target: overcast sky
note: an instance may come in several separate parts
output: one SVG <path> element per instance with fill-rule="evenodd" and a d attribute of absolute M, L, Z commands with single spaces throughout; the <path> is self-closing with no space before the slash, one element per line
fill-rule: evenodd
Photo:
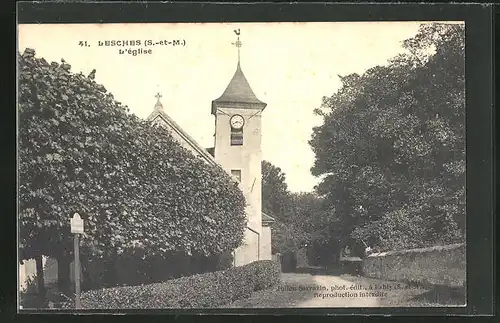
<path fill-rule="evenodd" d="M 239 28 L 241 32 L 241 63 L 242 69 L 257 97 L 268 104 L 263 114 L 262 144 L 263 158 L 284 170 L 291 191 L 311 191 L 319 181 L 309 173 L 315 159 L 308 143 L 313 127 L 320 124 L 321 119 L 313 115 L 313 109 L 320 107 L 322 96 L 331 96 L 340 86 L 338 75 L 361 74 L 370 67 L 386 64 L 388 59 L 403 51 L 400 42 L 416 34 L 420 22 L 367 22 L 343 23 L 277 23 L 187 24 L 19 25 L 19 49 L 22 53 L 26 47 L 35 49 L 37 57 L 44 57 L 48 62 L 64 59 L 72 66 L 72 71 L 88 74 L 93 69 L 97 70 L 96 81 L 102 84 L 121 102 L 129 106 L 131 112 L 144 119 L 153 111 L 156 91 L 162 93 L 164 110 L 187 132 L 204 147 L 213 147 L 214 118 L 210 113 L 211 101 L 219 97 L 225 89 L 236 69 L 237 51 L 231 43 L 237 40 L 233 30 Z M 175 46 L 133 47 L 152 50 L 152 54 L 141 55 L 119 54 L 117 50 L 131 47 L 98 47 L 98 41 L 111 40 L 142 40 L 148 40 L 185 40 L 185 46 Z M 88 47 L 79 47 L 79 41 L 87 41 Z"/>

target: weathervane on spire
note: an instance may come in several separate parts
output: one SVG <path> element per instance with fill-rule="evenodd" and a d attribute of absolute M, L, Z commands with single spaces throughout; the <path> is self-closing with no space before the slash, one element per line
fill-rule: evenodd
<path fill-rule="evenodd" d="M 238 30 L 234 30 L 234 31 L 237 36 L 237 41 L 233 43 L 232 44 L 236 46 L 238 51 L 238 65 L 240 62 L 240 49 L 242 45 L 242 43 L 239 38 L 240 33 L 240 29 L 236 29 Z"/>

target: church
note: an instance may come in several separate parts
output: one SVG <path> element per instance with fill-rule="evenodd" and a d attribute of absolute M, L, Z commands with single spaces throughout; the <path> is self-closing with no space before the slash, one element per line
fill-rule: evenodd
<path fill-rule="evenodd" d="M 185 148 L 215 167 L 220 167 L 235 178 L 246 199 L 246 207 L 247 223 L 243 244 L 233 252 L 233 266 L 241 266 L 259 260 L 271 260 L 271 224 L 275 221 L 272 217 L 262 212 L 261 194 L 262 178 L 261 163 L 262 159 L 261 144 L 262 114 L 267 104 L 259 100 L 253 91 L 242 70 L 240 60 L 240 51 L 241 43 L 238 30 L 234 32 L 239 36 L 234 44 L 238 51 L 238 59 L 235 73 L 221 96 L 211 102 L 211 113 L 215 118 L 215 134 L 214 147 L 203 148 L 168 115 L 168 108 L 164 108 L 160 100 L 161 94 L 156 95 L 157 101 L 148 120 L 163 127 Z"/>

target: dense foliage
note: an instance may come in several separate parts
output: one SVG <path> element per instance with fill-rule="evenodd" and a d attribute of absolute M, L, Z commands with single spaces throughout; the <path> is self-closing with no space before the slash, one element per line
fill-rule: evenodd
<path fill-rule="evenodd" d="M 286 181 L 286 175 L 280 168 L 265 160 L 263 160 L 261 164 L 262 174 L 262 209 L 279 219 L 284 219 L 287 214 L 287 209 L 290 203 L 290 193 Z"/>
<path fill-rule="evenodd" d="M 91 259 L 85 263 L 81 288 L 85 291 L 92 289 L 100 289 L 104 287 L 125 286 L 130 286 L 162 282 L 172 279 L 191 275 L 227 269 L 232 267 L 233 261 L 231 252 L 206 256 L 202 254 L 196 253 L 189 256 L 184 253 L 173 253 L 169 255 L 155 256 L 144 257 L 144 253 L 139 249 L 128 250 L 122 254 L 117 259 L 113 259 L 113 263 L 109 264 L 103 259 Z"/>
<path fill-rule="evenodd" d="M 286 182 L 286 174 L 278 167 L 269 162 L 264 160 L 262 163 L 262 209 L 274 217 L 276 221 L 271 227 L 272 235 L 272 253 L 283 253 L 296 250 L 303 244 L 303 233 L 300 226 L 296 225 L 291 217 L 292 203 L 292 194 L 288 189 Z"/>
<path fill-rule="evenodd" d="M 262 161 L 262 197 L 263 209 L 271 214 L 275 217 L 276 221 L 271 227 L 272 233 L 272 249 L 273 253 L 279 253 L 283 254 L 297 251 L 302 248 L 314 249 L 313 254 L 319 255 L 324 246 L 331 255 L 332 250 L 330 241 L 335 239 L 336 226 L 335 225 L 335 220 L 331 215 L 333 214 L 328 205 L 323 204 L 323 199 L 313 193 L 293 193 L 289 191 L 286 182 L 286 174 L 278 167 L 267 161 Z"/>
<path fill-rule="evenodd" d="M 464 25 L 436 24 L 423 24 L 416 36 L 403 42 L 406 52 L 390 60 L 387 65 L 371 68 L 362 75 L 353 74 L 342 77 L 343 87 L 331 97 L 325 98 L 321 109 L 315 111 L 324 117 L 324 124 L 315 128 L 310 143 L 317 158 L 311 172 L 315 175 L 326 175 L 318 188 L 318 192 L 335 211 L 335 217 L 339 218 L 341 231 L 339 235 L 343 243 L 364 246 L 364 243 L 382 250 L 400 249 L 452 243 L 463 241 L 465 226 L 465 146 Z"/>
<path fill-rule="evenodd" d="M 20 249 L 22 259 L 29 259 L 41 254 L 58 258 L 68 256 L 72 249 L 72 238 L 69 227 L 69 219 L 77 211 L 85 221 L 85 234 L 82 238 L 82 252 L 93 257 L 112 258 L 128 249 L 141 249 L 146 257 L 169 255 L 175 252 L 209 255 L 234 249 L 241 243 L 245 227 L 244 198 L 242 193 L 223 170 L 209 165 L 183 148 L 165 131 L 128 113 L 128 109 L 114 99 L 112 94 L 93 80 L 94 71 L 88 76 L 70 73 L 70 64 L 47 63 L 44 59 L 35 58 L 35 50 L 28 49 L 18 57 L 19 83 L 19 201 Z"/>
<path fill-rule="evenodd" d="M 82 306 L 86 309 L 152 309 L 175 308 L 215 308 L 249 296 L 252 292 L 265 289 L 275 285 L 279 282 L 281 271 L 278 263 L 268 260 L 252 262 L 247 265 L 226 270 L 190 276 L 172 280 L 162 283 L 135 286 L 119 287 L 90 291 L 82 294 Z"/>

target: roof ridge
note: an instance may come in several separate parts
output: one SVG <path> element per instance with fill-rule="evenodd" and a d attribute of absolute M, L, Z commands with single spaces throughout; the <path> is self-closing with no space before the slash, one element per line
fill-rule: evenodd
<path fill-rule="evenodd" d="M 193 138 L 186 132 L 167 114 L 162 110 L 155 110 L 148 118 L 148 120 L 153 120 L 159 116 L 161 117 L 178 133 L 189 143 L 194 147 L 196 151 L 211 163 L 218 166 L 221 169 L 225 171 L 220 164 L 216 162 L 215 158 L 209 153 Z"/>
<path fill-rule="evenodd" d="M 274 222 L 275 220 L 275 218 L 267 214 L 266 212 L 262 211 L 261 210 L 262 217 L 262 221 L 269 222 Z"/>

